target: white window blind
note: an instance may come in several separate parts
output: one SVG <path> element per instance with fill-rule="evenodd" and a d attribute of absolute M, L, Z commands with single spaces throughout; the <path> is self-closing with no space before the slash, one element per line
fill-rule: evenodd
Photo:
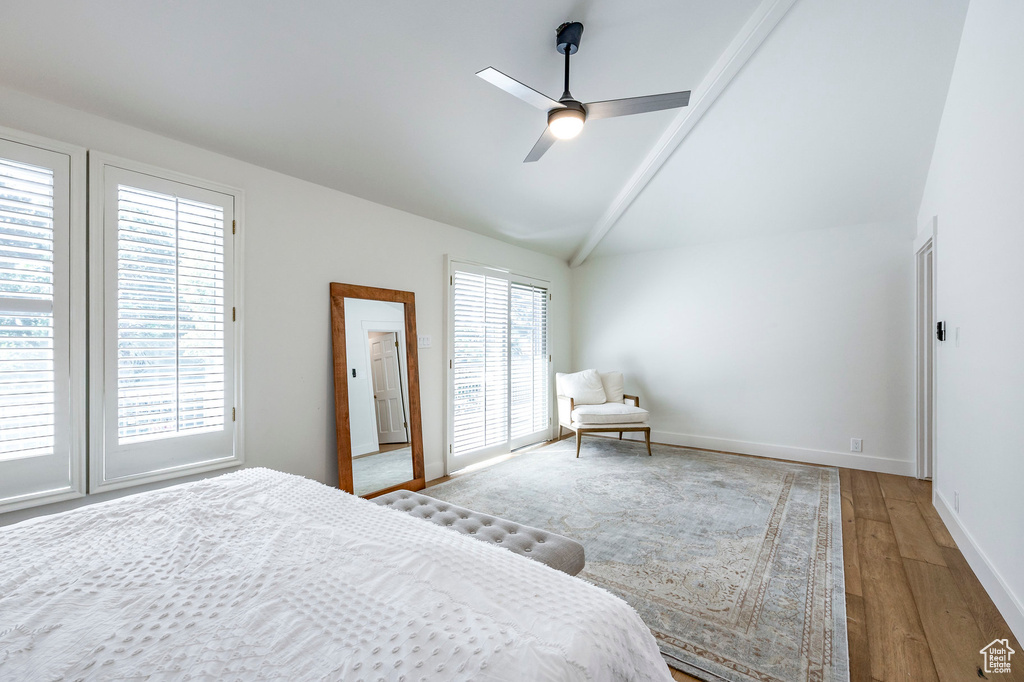
<path fill-rule="evenodd" d="M 77 409 L 84 409 L 84 373 L 72 387 L 71 367 L 72 337 L 70 308 L 71 284 L 71 153 L 0 138 L 0 511 L 82 495 L 80 441 L 74 437 L 73 399 L 77 399 Z M 84 332 L 77 351 L 84 358 Z M 77 153 L 76 163 L 82 163 L 84 154 Z"/>
<path fill-rule="evenodd" d="M 549 416 L 548 399 L 548 378 L 549 362 L 547 350 L 547 289 L 513 282 L 511 289 L 511 427 L 513 440 L 547 429 Z"/>
<path fill-rule="evenodd" d="M 118 188 L 118 256 L 117 265 L 118 337 L 118 442 L 132 442 L 225 427 L 225 405 L 224 208 L 120 184 Z"/>
<path fill-rule="evenodd" d="M 102 228 L 93 234 L 101 242 L 104 322 L 102 369 L 106 387 L 101 408 L 94 412 L 94 427 L 103 439 L 94 442 L 94 489 L 112 488 L 236 464 L 242 460 L 235 441 L 235 333 L 233 224 L 235 200 L 234 194 L 156 171 L 142 172 L 100 159 L 93 168 L 93 177 L 102 172 L 103 184 L 96 196 L 102 205 Z"/>
<path fill-rule="evenodd" d="M 453 379 L 454 383 L 454 453 L 458 455 L 507 442 L 509 430 L 508 419 L 509 354 L 508 341 L 509 282 L 505 279 L 458 271 L 454 275 L 453 291 L 454 343 Z"/>
<path fill-rule="evenodd" d="M 547 350 L 547 289 L 538 283 L 499 271 L 454 263 L 451 282 L 451 383 L 451 452 L 459 468 L 491 454 L 543 439 L 549 430 L 549 360 Z"/>
<path fill-rule="evenodd" d="M 0 158 L 0 316 L 0 459 L 52 454 L 54 450 L 55 401 L 54 272 L 53 170 Z"/>

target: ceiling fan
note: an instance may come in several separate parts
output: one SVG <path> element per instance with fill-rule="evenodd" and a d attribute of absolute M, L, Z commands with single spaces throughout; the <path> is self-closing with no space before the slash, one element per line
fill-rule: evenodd
<path fill-rule="evenodd" d="M 537 161 L 559 139 L 572 139 L 580 133 L 586 121 L 688 106 L 690 91 L 685 91 L 588 103 L 584 104 L 572 97 L 569 87 L 570 56 L 578 51 L 583 29 L 582 22 L 566 22 L 557 28 L 556 50 L 565 57 L 564 91 L 558 102 L 543 94 L 491 67 L 479 71 L 476 75 L 537 108 L 548 111 L 548 126 L 525 159 L 524 163 Z"/>

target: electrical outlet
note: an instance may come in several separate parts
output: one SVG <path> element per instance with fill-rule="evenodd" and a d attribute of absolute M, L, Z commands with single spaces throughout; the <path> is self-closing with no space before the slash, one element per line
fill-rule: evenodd
<path fill-rule="evenodd" d="M 851 438 L 850 445 L 850 452 L 862 452 L 862 439 L 858 438 Z"/>
<path fill-rule="evenodd" d="M 954 510 L 958 515 L 960 512 L 960 500 L 958 491 L 954 491 Z"/>

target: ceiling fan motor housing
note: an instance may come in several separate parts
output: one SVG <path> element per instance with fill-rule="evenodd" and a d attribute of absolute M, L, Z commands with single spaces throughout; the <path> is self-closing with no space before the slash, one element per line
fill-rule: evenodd
<path fill-rule="evenodd" d="M 578 112 L 574 114 L 577 117 L 581 117 L 585 120 L 587 114 L 584 104 L 574 99 L 562 99 L 558 102 L 564 106 L 551 109 L 548 114 L 548 120 L 551 121 L 553 116 L 556 118 L 560 115 L 565 115 L 563 112 L 569 111 Z"/>
<path fill-rule="evenodd" d="M 556 48 L 559 53 L 564 55 L 568 49 L 569 55 L 575 54 L 578 50 L 583 30 L 583 24 L 579 22 L 567 22 L 559 26 L 557 30 Z"/>

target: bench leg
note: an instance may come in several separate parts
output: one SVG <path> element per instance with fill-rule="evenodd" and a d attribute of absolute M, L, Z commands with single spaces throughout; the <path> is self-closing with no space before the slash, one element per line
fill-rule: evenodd
<path fill-rule="evenodd" d="M 649 456 L 652 456 L 651 448 L 650 435 L 650 427 L 645 430 L 645 439 L 648 452 Z"/>
<path fill-rule="evenodd" d="M 563 431 L 563 427 L 560 423 L 559 425 L 558 434 L 558 438 L 556 439 L 560 440 L 562 437 Z"/>
<path fill-rule="evenodd" d="M 576 457 L 579 458 L 581 443 L 582 433 L 578 429 L 576 432 Z"/>
<path fill-rule="evenodd" d="M 623 432 L 621 431 L 619 432 L 618 433 L 618 439 L 621 440 L 623 439 Z"/>

